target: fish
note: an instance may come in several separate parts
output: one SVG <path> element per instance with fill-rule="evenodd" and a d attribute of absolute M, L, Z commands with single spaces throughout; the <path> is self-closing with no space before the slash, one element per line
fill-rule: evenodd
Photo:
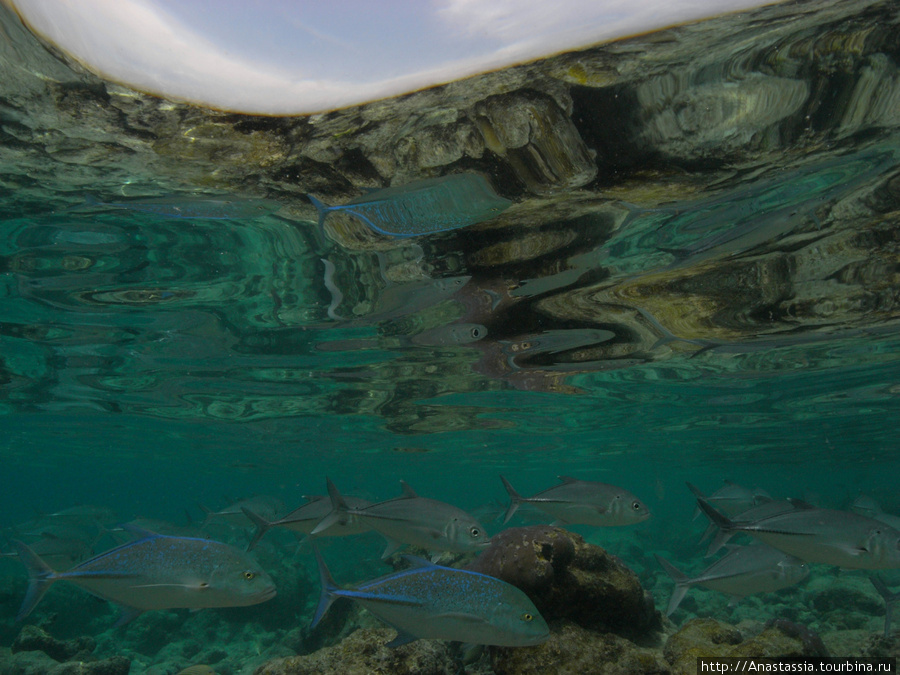
<path fill-rule="evenodd" d="M 701 508 L 719 528 L 726 532 L 744 532 L 775 548 L 808 562 L 828 564 L 850 569 L 890 569 L 900 567 L 900 532 L 879 521 L 852 512 L 819 508 L 795 501 L 795 509 L 752 521 L 733 520 L 718 511 L 704 498 L 698 496 L 697 501 Z"/>
<path fill-rule="evenodd" d="M 276 520 L 268 520 L 247 508 L 243 508 L 244 513 L 256 526 L 256 530 L 247 550 L 252 550 L 261 537 L 271 528 L 278 527 L 309 535 L 323 519 L 331 513 L 333 509 L 330 499 L 324 496 L 317 495 L 304 497 L 309 501 L 283 517 Z M 316 535 L 320 537 L 329 536 L 348 536 L 371 531 L 370 527 L 349 514 L 344 521 L 337 522 Z M 350 509 L 362 509 L 372 505 L 370 501 L 345 495 L 343 499 Z"/>
<path fill-rule="evenodd" d="M 900 530 L 900 517 L 883 511 L 878 503 L 870 497 L 861 494 L 853 503 L 850 508 L 853 511 L 862 515 L 867 516 L 880 521 L 896 529 Z"/>
<path fill-rule="evenodd" d="M 260 495 L 233 502 L 220 511 L 215 512 L 201 504 L 198 506 L 206 513 L 202 528 L 213 522 L 219 521 L 240 527 L 248 526 L 248 521 L 244 509 L 249 510 L 261 517 L 270 520 L 275 520 L 284 510 L 284 503 L 277 497 L 265 495 Z"/>
<path fill-rule="evenodd" d="M 666 613 L 667 617 L 674 613 L 691 586 L 700 586 L 730 595 L 736 600 L 752 594 L 772 592 L 798 583 L 809 574 L 809 566 L 804 561 L 764 544 L 757 543 L 749 546 L 733 546 L 728 553 L 694 577 L 687 576 L 659 555 L 654 555 L 658 562 L 675 583 L 675 588 L 669 602 Z"/>
<path fill-rule="evenodd" d="M 488 328 L 482 324 L 463 322 L 430 328 L 411 336 L 410 341 L 414 344 L 428 346 L 452 346 L 469 344 L 484 339 L 488 334 Z"/>
<path fill-rule="evenodd" d="M 29 573 L 29 586 L 16 620 L 21 620 L 28 616 L 52 584 L 60 580 L 69 581 L 97 596 L 119 606 L 123 612 L 115 625 L 122 625 L 148 610 L 176 608 L 200 608 L 246 606 L 264 602 L 275 596 L 276 588 L 268 574 L 248 555 L 228 545 L 212 540 L 165 536 L 142 530 L 133 530 L 139 538 L 93 557 L 64 572 L 54 571 L 25 544 L 16 539 L 13 543 Z"/>
<path fill-rule="evenodd" d="M 397 630 L 397 636 L 387 646 L 396 647 L 420 639 L 436 639 L 497 646 L 525 646 L 539 644 L 549 638 L 549 627 L 529 597 L 515 586 L 490 576 L 467 570 L 439 566 L 414 556 L 404 556 L 411 568 L 375 579 L 349 589 L 339 589 L 331 576 L 317 548 L 316 554 L 322 591 L 310 628 L 317 626 L 335 599 L 348 597 Z"/>
<path fill-rule="evenodd" d="M 343 519 L 354 518 L 383 535 L 389 541 L 381 559 L 386 558 L 405 545 L 416 546 L 431 551 L 471 552 L 489 546 L 489 538 L 484 527 L 468 513 L 447 503 L 418 496 L 406 482 L 401 480 L 402 495 L 398 497 L 362 508 L 351 508 L 330 479 L 325 479 L 333 510 L 312 531 L 311 535 L 318 535 L 341 523 Z"/>
<path fill-rule="evenodd" d="M 738 523 L 751 522 L 795 510 L 799 508 L 805 508 L 805 503 L 798 500 L 786 499 L 773 499 L 772 501 L 764 502 L 732 516 L 733 521 Z M 714 534 L 705 556 L 710 557 L 729 541 L 736 532 L 719 529 L 715 523 L 711 522 L 701 540 L 705 539 L 710 535 Z"/>
<path fill-rule="evenodd" d="M 733 516 L 761 503 L 772 501 L 772 497 L 765 491 L 757 488 L 751 489 L 742 486 L 726 479 L 725 484 L 706 498 L 708 502 L 714 505 L 729 516 Z M 694 514 L 694 518 L 701 514 L 698 506 Z"/>
<path fill-rule="evenodd" d="M 176 675 L 217 675 L 213 668 L 207 665 L 198 664 L 190 666 L 176 673 Z"/>
<path fill-rule="evenodd" d="M 501 476 L 501 480 L 509 495 L 511 502 L 504 517 L 504 524 L 510 520 L 520 505 L 524 503 L 533 505 L 555 518 L 553 525 L 582 524 L 602 527 L 628 525 L 640 522 L 650 517 L 650 510 L 636 496 L 620 487 L 598 482 L 580 480 L 567 476 L 558 476 L 562 483 L 527 498 L 517 493 L 505 477 Z"/>
<path fill-rule="evenodd" d="M 376 232 L 395 237 L 410 237 L 457 229 L 493 219 L 513 203 L 497 195 L 486 178 L 480 174 L 468 172 L 416 181 L 404 185 L 374 191 L 353 199 L 344 205 L 328 206 L 311 195 L 306 195 L 317 209 L 319 229 L 323 232 L 327 214 L 334 212 L 342 212 L 358 218 Z"/>
<path fill-rule="evenodd" d="M 128 210 L 148 213 L 164 217 L 190 219 L 223 220 L 237 220 L 257 218 L 277 211 L 281 206 L 277 201 L 263 199 L 250 199 L 234 197 L 189 197 L 168 196 L 159 198 L 137 199 L 118 202 L 103 202 L 88 196 L 86 205 L 78 208 L 97 207 Z"/>

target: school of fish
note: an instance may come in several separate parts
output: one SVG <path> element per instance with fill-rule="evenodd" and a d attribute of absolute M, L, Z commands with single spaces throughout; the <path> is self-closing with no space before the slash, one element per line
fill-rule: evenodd
<path fill-rule="evenodd" d="M 146 611 L 175 608 L 193 609 L 248 606 L 264 602 L 276 595 L 275 583 L 249 552 L 274 528 L 291 531 L 307 540 L 318 565 L 321 593 L 310 627 L 315 628 L 335 600 L 347 599 L 359 604 L 398 632 L 390 647 L 421 639 L 437 639 L 484 645 L 523 646 L 544 642 L 551 630 L 530 598 L 514 585 L 468 569 L 437 564 L 445 553 L 476 555 L 492 541 L 479 519 L 453 504 L 421 496 L 403 480 L 399 496 L 378 502 L 343 494 L 331 479 L 325 478 L 326 495 L 307 495 L 306 502 L 290 512 L 278 498 L 261 496 L 235 502 L 218 512 L 206 508 L 202 527 L 186 528 L 159 521 L 141 520 L 110 528 L 114 515 L 102 507 L 77 507 L 39 517 L 10 530 L 8 556 L 18 555 L 29 575 L 29 583 L 17 619 L 27 617 L 54 583 L 65 580 L 120 608 L 119 626 Z M 708 496 L 688 483 L 699 510 L 711 522 L 703 538 L 712 538 L 706 556 L 727 550 L 698 574 L 687 575 L 662 555 L 654 554 L 658 563 L 675 584 L 665 613 L 672 616 L 691 587 L 698 586 L 728 595 L 735 602 L 748 595 L 773 592 L 802 582 L 815 564 L 872 571 L 871 581 L 886 603 L 885 631 L 889 630 L 893 605 L 900 593 L 893 593 L 876 571 L 900 568 L 900 518 L 884 512 L 872 499 L 861 495 L 848 510 L 821 508 L 799 499 L 775 499 L 765 491 L 728 483 Z M 519 493 L 505 476 L 499 476 L 510 500 L 500 517 L 505 526 L 523 506 L 539 512 L 557 526 L 619 527 L 638 524 L 652 516 L 644 502 L 624 487 L 560 475 L 559 483 L 526 497 Z M 433 555 L 431 560 L 405 554 L 406 569 L 345 588 L 335 583 L 316 542 L 322 538 L 358 535 L 374 531 L 386 541 L 382 560 L 408 546 Z M 255 528 L 246 551 L 208 537 L 203 528 L 216 523 Z M 736 546 L 728 541 L 741 534 L 751 542 Z M 93 555 L 107 539 L 116 545 Z"/>

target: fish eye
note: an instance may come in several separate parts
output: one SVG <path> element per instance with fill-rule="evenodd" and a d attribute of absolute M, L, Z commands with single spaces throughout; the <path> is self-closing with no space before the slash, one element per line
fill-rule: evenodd
<path fill-rule="evenodd" d="M 480 536 L 481 536 L 481 532 L 479 528 L 477 527 L 471 527 L 470 532 L 471 536 L 476 538 Z"/>
<path fill-rule="evenodd" d="M 526 612 L 521 615 L 521 619 L 524 621 L 529 622 L 533 620 L 533 615 L 530 613 Z"/>
<path fill-rule="evenodd" d="M 251 580 L 255 578 L 256 576 L 257 575 L 253 572 L 248 570 L 243 572 L 243 578 L 247 580 Z"/>
<path fill-rule="evenodd" d="M 632 508 L 636 511 L 637 511 L 641 510 L 642 506 L 640 502 L 636 501 L 632 503 Z"/>

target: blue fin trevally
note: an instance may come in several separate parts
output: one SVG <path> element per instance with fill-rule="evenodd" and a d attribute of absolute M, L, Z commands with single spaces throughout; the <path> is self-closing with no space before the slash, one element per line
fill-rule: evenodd
<path fill-rule="evenodd" d="M 419 639 L 435 639 L 501 646 L 523 646 L 539 644 L 547 639 L 549 632 L 547 624 L 527 595 L 515 586 L 490 576 L 466 570 L 439 566 L 413 556 L 403 556 L 414 567 L 369 581 L 349 589 L 340 589 L 333 580 L 317 548 L 316 551 L 322 589 L 319 603 L 310 627 L 315 628 L 336 598 L 347 598 L 353 600 L 397 630 L 398 636 L 387 645 L 394 647 Z"/>
<path fill-rule="evenodd" d="M 351 508 L 331 481 L 327 478 L 327 485 L 333 511 L 318 524 L 311 534 L 317 536 L 348 518 L 355 519 L 377 531 L 389 540 L 382 557 L 386 558 L 404 545 L 416 546 L 432 551 L 470 552 L 489 545 L 489 538 L 484 527 L 468 513 L 448 503 L 421 497 L 415 493 L 405 481 L 401 481 L 402 493 L 399 497 L 362 508 Z"/>
<path fill-rule="evenodd" d="M 456 229 L 492 219 L 513 203 L 497 195 L 486 178 L 478 173 L 460 173 L 441 177 L 421 180 L 404 185 L 373 191 L 351 200 L 343 205 L 327 206 L 311 195 L 307 195 L 319 213 L 319 229 L 324 232 L 324 223 L 328 213 L 339 211 L 358 218 L 378 233 L 398 237 L 408 237 Z"/>
<path fill-rule="evenodd" d="M 659 555 L 654 557 L 676 584 L 665 615 L 669 616 L 675 611 L 690 587 L 697 585 L 730 595 L 737 599 L 753 594 L 770 592 L 796 584 L 809 574 L 809 566 L 799 559 L 760 542 L 749 546 L 735 546 L 724 556 L 693 577 L 689 577 Z"/>
<path fill-rule="evenodd" d="M 21 620 L 31 612 L 52 584 L 61 580 L 69 581 L 100 597 L 121 607 L 122 613 L 117 625 L 124 624 L 146 610 L 177 608 L 200 608 L 246 606 L 270 600 L 276 593 L 275 585 L 267 573 L 247 554 L 233 547 L 213 540 L 166 536 L 134 530 L 140 538 L 95 556 L 64 572 L 54 571 L 25 544 L 17 540 L 13 542 L 29 572 L 29 585 L 17 619 Z"/>
<path fill-rule="evenodd" d="M 882 522 L 851 512 L 813 507 L 802 502 L 794 502 L 794 509 L 751 521 L 731 519 L 718 511 L 703 497 L 698 497 L 697 502 L 713 523 L 726 533 L 744 532 L 775 548 L 809 562 L 814 562 L 854 569 L 883 569 L 900 568 L 900 532 Z"/>
<path fill-rule="evenodd" d="M 598 482 L 580 480 L 567 476 L 558 476 L 562 483 L 542 491 L 530 497 L 521 497 L 504 476 L 500 476 L 511 501 L 504 518 L 504 523 L 508 522 L 521 504 L 525 503 L 533 505 L 555 518 L 554 525 L 579 524 L 598 526 L 616 526 L 633 524 L 647 519 L 651 515 L 649 509 L 635 495 L 620 487 Z"/>

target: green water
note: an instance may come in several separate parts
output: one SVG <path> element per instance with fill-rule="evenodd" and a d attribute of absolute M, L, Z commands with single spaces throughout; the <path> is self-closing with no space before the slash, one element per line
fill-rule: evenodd
<path fill-rule="evenodd" d="M 600 171 L 597 177 L 570 189 L 537 189 L 501 158 L 487 154 L 440 170 L 481 170 L 514 205 L 498 220 L 412 239 L 377 237 L 349 218 L 319 234 L 306 191 L 342 201 L 338 176 L 368 176 L 373 164 L 349 152 L 333 167 L 272 168 L 264 158 L 242 162 L 247 175 L 224 194 L 276 200 L 283 210 L 247 220 L 188 218 L 82 204 L 94 193 L 111 202 L 151 196 L 176 205 L 199 194 L 222 196 L 224 182 L 201 155 L 167 155 L 183 133 L 153 128 L 152 165 L 112 151 L 98 159 L 41 144 L 48 118 L 69 114 L 65 97 L 24 95 L 39 78 L 11 80 L 0 108 L 0 458 L 3 468 L 0 519 L 5 541 L 37 513 L 91 503 L 114 510 L 116 523 L 147 517 L 184 524 L 239 497 L 274 494 L 291 510 L 332 480 L 346 493 L 378 501 L 397 496 L 401 478 L 422 494 L 479 513 L 492 534 L 506 502 L 501 473 L 526 495 L 551 486 L 560 474 L 621 485 L 642 498 L 654 516 L 630 528 L 572 528 L 624 558 L 664 609 L 672 585 L 650 557 L 659 551 L 693 572 L 704 566 L 688 481 L 711 493 L 726 479 L 830 508 L 845 509 L 861 493 L 899 514 L 897 420 L 900 413 L 900 82 L 898 31 L 873 31 L 857 50 L 839 44 L 896 14 L 890 3 L 861 3 L 856 25 L 834 28 L 832 14 L 794 33 L 772 20 L 781 33 L 712 67 L 679 62 L 601 89 L 571 86 L 572 116 Z M 257 552 L 283 590 L 273 606 L 215 612 L 239 658 L 252 658 L 240 631 L 280 636 L 307 623 L 318 592 L 309 551 L 295 552 L 291 536 L 277 531 Z M 166 661 L 160 645 L 178 641 L 183 625 L 200 617 L 171 611 L 146 643 L 108 629 L 114 618 L 107 605 L 60 583 L 31 618 L 60 637 L 99 634 L 103 656 L 125 650 L 146 664 Z M 881 614 L 848 605 L 824 615 L 802 589 L 761 597 L 732 611 L 712 592 L 672 620 L 708 614 L 725 621 L 787 615 L 820 630 L 881 630 Z M 689 84 L 657 105 L 679 112 L 717 86 L 756 123 L 726 111 L 710 121 L 671 145 L 650 112 L 611 109 L 619 94 L 626 107 L 667 77 Z M 383 573 L 380 538 L 372 534 L 326 544 L 337 578 L 350 582 Z M 23 568 L 12 558 L 0 560 L 0 645 L 9 646 L 20 628 L 13 620 L 26 586 Z M 755 79 L 790 76 L 805 87 L 801 103 L 770 118 L 762 103 L 742 89 Z M 83 112 L 65 117 L 69 138 L 116 137 L 116 125 L 87 113 L 93 89 L 73 87 Z M 181 114 L 262 133 L 276 122 L 184 109 Z M 211 534 L 244 547 L 248 530 L 219 527 Z M 715 117 L 716 105 L 696 104 L 692 111 Z"/>

